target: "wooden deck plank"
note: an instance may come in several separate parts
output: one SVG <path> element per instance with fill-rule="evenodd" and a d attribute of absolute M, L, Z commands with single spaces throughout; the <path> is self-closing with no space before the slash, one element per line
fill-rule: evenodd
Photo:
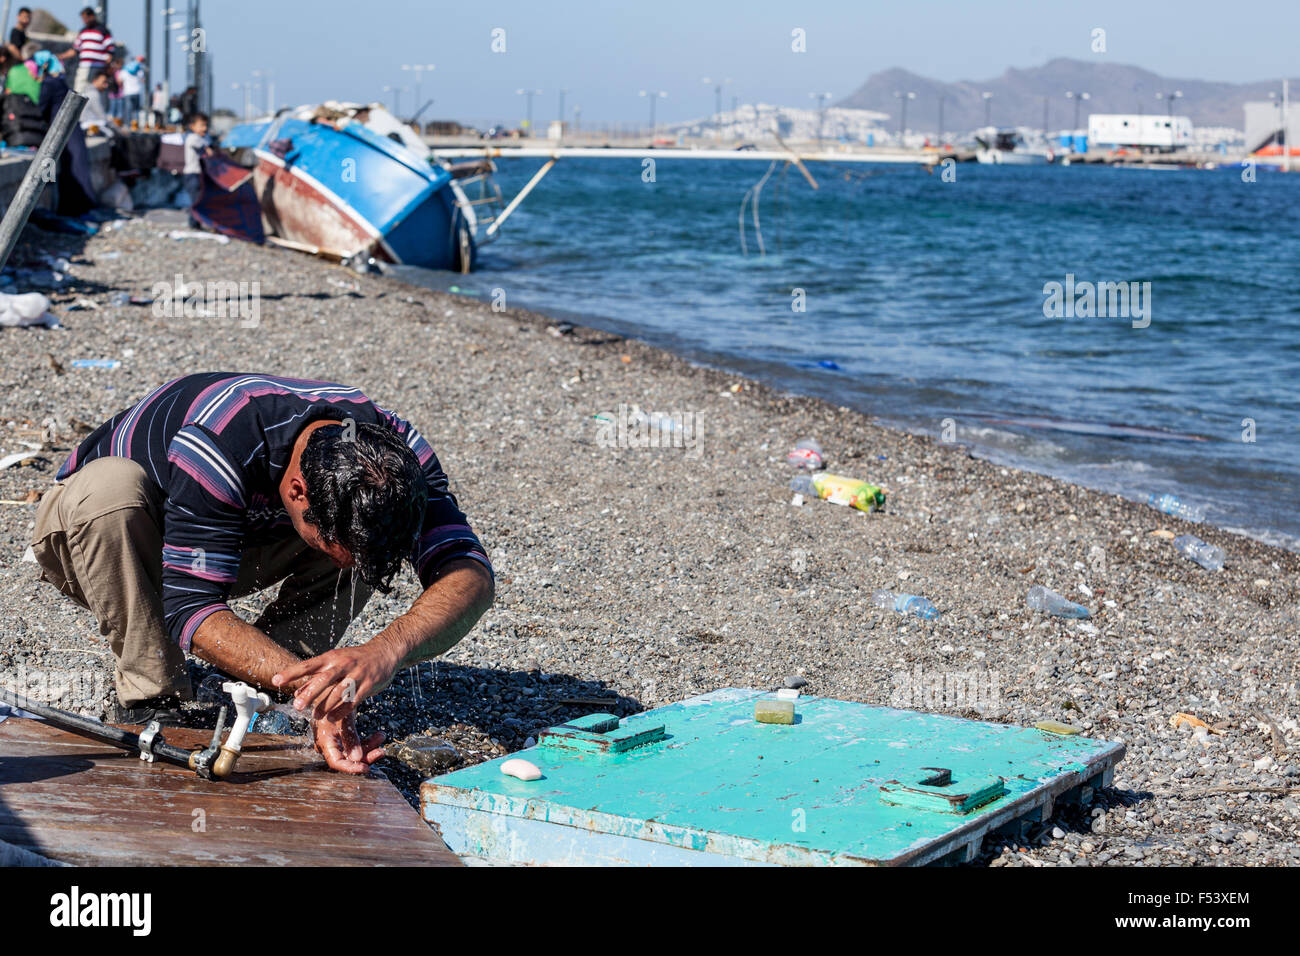
<path fill-rule="evenodd" d="M 59 861 L 83 865 L 234 865 L 254 863 L 303 866 L 372 865 L 422 866 L 459 865 L 459 861 L 380 773 L 360 777 L 330 772 L 317 754 L 303 747 L 302 737 L 248 736 L 237 774 L 224 781 L 205 781 L 187 769 L 161 761 L 149 764 L 124 751 L 41 722 L 11 718 L 0 723 L 0 839 Z M 168 742 L 184 748 L 203 746 L 211 735 L 199 730 L 167 729 Z"/>

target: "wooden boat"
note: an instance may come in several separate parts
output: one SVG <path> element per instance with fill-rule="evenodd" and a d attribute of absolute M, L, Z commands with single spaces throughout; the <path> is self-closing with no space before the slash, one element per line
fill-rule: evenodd
<path fill-rule="evenodd" d="M 415 133 L 379 106 L 328 103 L 233 127 L 222 139 L 223 147 L 251 152 L 255 186 L 269 239 L 288 246 L 354 263 L 373 258 L 382 262 L 464 272 L 473 270 L 482 226 L 491 219 L 483 214 L 499 204 L 500 194 L 491 179 L 495 166 L 453 167 L 436 159 Z M 479 196 L 472 201 L 465 190 L 473 183 L 479 184 Z"/>

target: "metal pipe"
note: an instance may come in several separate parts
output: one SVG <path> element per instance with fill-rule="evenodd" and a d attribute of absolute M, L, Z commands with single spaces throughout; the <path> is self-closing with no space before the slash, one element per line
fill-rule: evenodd
<path fill-rule="evenodd" d="M 140 735 L 100 721 L 63 711 L 28 699 L 24 696 L 0 687 L 0 700 L 20 709 L 37 715 L 65 729 L 112 743 L 133 751 L 140 751 Z M 153 754 L 186 766 L 190 763 L 191 751 L 160 741 L 152 745 L 151 750 Z"/>
<path fill-rule="evenodd" d="M 0 224 L 0 269 L 4 268 L 23 229 L 47 182 L 47 172 L 53 172 L 88 98 L 68 91 L 54 120 L 32 159 L 24 177 Z"/>

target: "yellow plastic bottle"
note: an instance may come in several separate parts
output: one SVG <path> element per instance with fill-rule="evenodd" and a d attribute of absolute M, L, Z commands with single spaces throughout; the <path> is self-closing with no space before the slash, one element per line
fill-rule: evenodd
<path fill-rule="evenodd" d="M 799 475 L 791 481 L 791 488 L 795 491 L 818 497 L 836 504 L 854 507 L 866 512 L 871 512 L 885 505 L 885 492 L 880 488 L 858 479 L 824 473 L 810 475 Z"/>

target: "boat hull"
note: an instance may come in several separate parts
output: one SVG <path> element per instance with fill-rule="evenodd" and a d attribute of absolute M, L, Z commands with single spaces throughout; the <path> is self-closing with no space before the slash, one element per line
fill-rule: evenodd
<path fill-rule="evenodd" d="M 461 217 L 456 185 L 449 173 L 411 155 L 402 146 L 359 125 L 334 126 L 287 117 L 252 130 L 236 128 L 238 146 L 254 142 L 251 148 L 256 161 L 254 183 L 268 233 L 307 251 L 342 259 L 371 257 L 393 263 L 466 272 L 472 268 L 475 250 L 471 226 Z"/>

